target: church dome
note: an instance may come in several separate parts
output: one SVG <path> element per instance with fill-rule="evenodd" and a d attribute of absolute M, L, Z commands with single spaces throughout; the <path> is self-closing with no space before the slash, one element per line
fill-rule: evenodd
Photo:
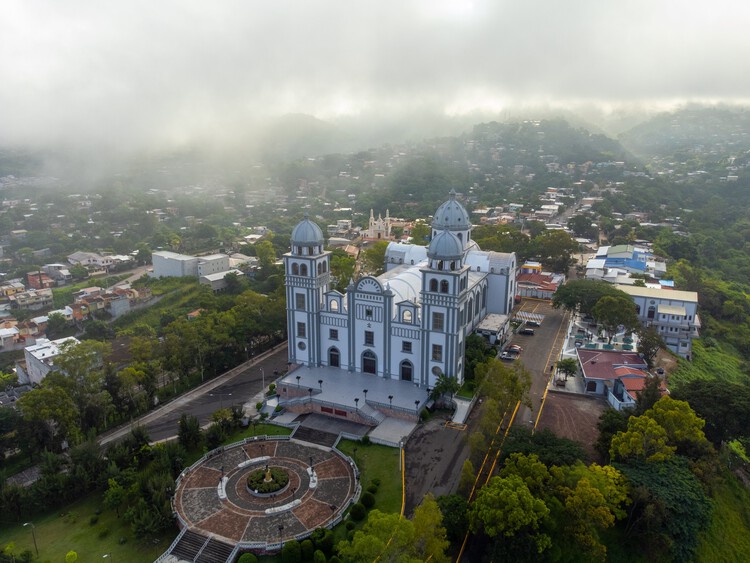
<path fill-rule="evenodd" d="M 460 230 L 465 231 L 471 227 L 468 213 L 462 205 L 456 199 L 456 194 L 455 190 L 451 190 L 450 195 L 450 199 L 442 204 L 437 210 L 434 215 L 432 225 L 433 229 L 440 230 Z"/>
<path fill-rule="evenodd" d="M 434 237 L 430 243 L 427 252 L 429 258 L 437 260 L 457 260 L 462 258 L 463 254 L 463 245 L 457 236 L 449 231 L 445 230 Z"/>
<path fill-rule="evenodd" d="M 294 228 L 291 235 L 291 241 L 292 245 L 300 245 L 304 246 L 315 245 L 324 245 L 324 236 L 322 231 L 318 225 L 309 219 L 306 213 L 305 218 L 299 223 Z"/>

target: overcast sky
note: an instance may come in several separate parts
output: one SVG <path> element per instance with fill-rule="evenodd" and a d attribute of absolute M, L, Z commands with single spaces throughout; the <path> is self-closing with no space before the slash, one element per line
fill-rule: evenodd
<path fill-rule="evenodd" d="M 309 113 L 328 120 L 338 115 L 434 110 L 453 114 L 479 109 L 500 110 L 520 104 L 628 103 L 639 102 L 666 104 L 681 100 L 742 101 L 750 99 L 750 74 L 746 68 L 750 45 L 750 3 L 742 1 L 650 0 L 350 0 L 328 1 L 304 0 L 90 0 L 3 0 L 0 9 L 0 144 L 38 143 L 151 145 L 180 143 L 248 126 L 255 118 L 290 112 Z"/>

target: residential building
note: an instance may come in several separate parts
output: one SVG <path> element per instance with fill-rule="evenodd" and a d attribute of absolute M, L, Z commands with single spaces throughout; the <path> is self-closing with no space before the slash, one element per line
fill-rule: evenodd
<path fill-rule="evenodd" d="M 35 344 L 24 349 L 25 369 L 18 369 L 20 383 L 40 384 L 49 372 L 55 369 L 54 360 L 66 347 L 76 345 L 80 342 L 75 337 L 68 337 L 51 341 L 45 338 L 39 338 Z"/>
<path fill-rule="evenodd" d="M 11 308 L 17 308 L 33 310 L 40 310 L 52 306 L 53 302 L 52 289 L 31 289 L 27 291 L 16 293 L 8 297 Z"/>
<path fill-rule="evenodd" d="M 230 268 L 230 259 L 228 255 L 224 254 L 215 254 L 211 255 L 198 257 L 198 267 L 197 276 L 203 276 L 225 272 L 227 272 Z"/>
<path fill-rule="evenodd" d="M 629 295 L 634 301 L 638 318 L 644 326 L 653 326 L 664 341 L 668 348 L 680 356 L 689 360 L 692 354 L 692 340 L 699 337 L 700 321 L 697 311 L 698 303 L 698 296 L 697 292 L 624 285 L 615 286 Z"/>

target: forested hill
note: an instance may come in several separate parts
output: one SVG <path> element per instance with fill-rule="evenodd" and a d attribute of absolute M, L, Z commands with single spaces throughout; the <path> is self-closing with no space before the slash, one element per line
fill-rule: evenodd
<path fill-rule="evenodd" d="M 716 107 L 717 108 L 695 107 L 672 112 L 660 114 L 620 135 L 620 142 L 635 154 L 649 157 L 674 156 L 688 160 L 692 154 L 710 152 L 717 155 L 729 152 L 750 150 L 750 111 L 744 108 Z"/>

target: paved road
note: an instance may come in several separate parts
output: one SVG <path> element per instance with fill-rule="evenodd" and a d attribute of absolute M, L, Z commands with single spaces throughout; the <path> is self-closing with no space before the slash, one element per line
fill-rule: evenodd
<path fill-rule="evenodd" d="M 524 366 L 532 375 L 532 383 L 530 395 L 534 409 L 522 405 L 517 414 L 514 425 L 520 424 L 530 428 L 534 425 L 550 375 L 549 367 L 559 359 L 560 352 L 568 321 L 567 313 L 560 309 L 554 309 L 548 302 L 532 300 L 524 300 L 520 307 L 520 311 L 531 312 L 545 316 L 540 327 L 534 327 L 535 336 L 513 335 L 511 343 L 520 345 L 524 349 L 518 361 L 523 362 Z"/>
<path fill-rule="evenodd" d="M 185 412 L 197 417 L 203 426 L 210 421 L 211 414 L 222 407 L 238 404 L 248 406 L 246 412 L 254 413 L 254 405 L 263 389 L 263 382 L 267 386 L 275 380 L 274 370 L 285 371 L 287 366 L 287 345 L 283 344 L 274 350 L 266 353 L 213 379 L 134 421 L 133 425 L 140 424 L 147 429 L 152 441 L 160 441 L 176 435 L 180 416 Z M 100 440 L 103 445 L 123 437 L 130 431 L 131 425 L 126 425 L 104 435 Z"/>

